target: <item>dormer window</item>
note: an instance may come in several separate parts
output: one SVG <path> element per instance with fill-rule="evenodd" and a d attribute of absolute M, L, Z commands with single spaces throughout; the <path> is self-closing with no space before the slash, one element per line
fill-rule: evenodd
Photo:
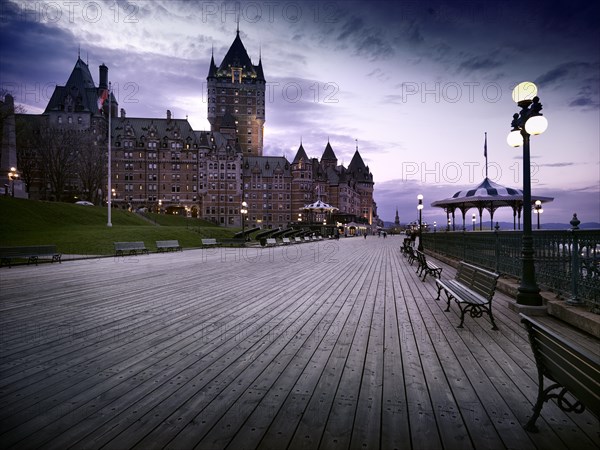
<path fill-rule="evenodd" d="M 232 83 L 241 83 L 242 76 L 242 72 L 241 69 L 237 68 L 232 68 Z"/>

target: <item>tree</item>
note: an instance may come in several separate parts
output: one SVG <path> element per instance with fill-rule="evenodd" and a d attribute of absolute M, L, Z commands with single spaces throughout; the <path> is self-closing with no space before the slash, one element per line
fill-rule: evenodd
<path fill-rule="evenodd" d="M 80 137 L 80 133 L 73 128 L 59 129 L 54 129 L 42 126 L 36 136 L 35 134 L 40 166 L 41 171 L 49 184 L 51 196 L 57 201 L 62 201 L 67 199 L 67 188 L 72 191 L 77 179 L 76 174 Z"/>
<path fill-rule="evenodd" d="M 88 131 L 79 134 L 78 150 L 78 154 L 76 166 L 78 176 L 81 184 L 82 196 L 88 200 L 96 204 L 101 204 L 102 197 L 99 193 L 105 183 L 107 175 L 107 157 L 105 149 L 105 144 L 99 136 L 97 138 Z"/>

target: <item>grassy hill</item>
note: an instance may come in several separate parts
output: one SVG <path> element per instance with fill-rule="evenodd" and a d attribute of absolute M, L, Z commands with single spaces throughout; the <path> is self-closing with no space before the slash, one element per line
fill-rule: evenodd
<path fill-rule="evenodd" d="M 113 209 L 111 216 L 112 227 L 107 227 L 107 207 L 91 207 L 65 203 L 35 201 L 0 197 L 0 246 L 7 246 L 55 244 L 60 252 L 64 254 L 95 255 L 109 255 L 114 253 L 113 241 L 144 241 L 149 249 L 155 249 L 155 240 L 177 239 L 183 247 L 199 247 L 203 237 L 213 237 L 218 239 L 231 238 L 236 229 L 231 230 L 219 227 L 204 221 L 177 216 L 169 216 L 153 214 L 147 214 L 146 219 L 128 211 Z"/>

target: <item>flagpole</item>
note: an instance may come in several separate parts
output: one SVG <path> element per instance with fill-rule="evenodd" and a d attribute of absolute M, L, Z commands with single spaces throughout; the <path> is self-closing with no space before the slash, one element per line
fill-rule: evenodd
<path fill-rule="evenodd" d="M 107 191 L 108 199 L 107 203 L 108 207 L 108 219 L 107 226 L 112 228 L 111 215 L 111 202 L 112 198 L 111 179 L 111 82 L 109 82 L 108 89 L 108 101 L 109 99 L 108 108 L 108 193 Z"/>
<path fill-rule="evenodd" d="M 485 175 L 487 179 L 488 177 L 488 165 L 487 146 L 487 132 L 485 132 L 484 152 L 485 160 Z"/>

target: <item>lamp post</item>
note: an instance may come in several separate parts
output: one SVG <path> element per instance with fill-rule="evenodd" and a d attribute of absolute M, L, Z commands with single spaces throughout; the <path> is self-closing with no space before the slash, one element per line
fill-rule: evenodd
<path fill-rule="evenodd" d="M 15 179 L 18 179 L 19 175 L 16 168 L 11 166 L 9 174 L 8 172 L 8 177 L 11 183 L 11 195 L 14 199 L 15 195 Z"/>
<path fill-rule="evenodd" d="M 515 147 L 523 146 L 523 200 L 524 208 L 522 246 L 522 272 L 521 283 L 518 289 L 517 304 L 521 305 L 536 306 L 542 306 L 542 299 L 539 288 L 536 283 L 535 274 L 533 240 L 532 236 L 531 197 L 530 154 L 530 135 L 537 135 L 543 133 L 549 124 L 540 112 L 542 108 L 535 84 L 531 82 L 523 82 L 515 87 L 512 94 L 513 99 L 522 110 L 514 115 L 511 125 L 512 129 L 507 138 L 508 145 Z"/>
<path fill-rule="evenodd" d="M 534 209 L 534 213 L 538 214 L 537 215 L 537 228 L 539 231 L 540 227 L 540 214 L 543 213 L 542 203 L 540 200 L 536 200 L 535 202 Z"/>
<path fill-rule="evenodd" d="M 242 227 L 242 236 L 244 240 L 246 239 L 245 234 L 245 218 L 248 211 L 247 209 L 248 205 L 246 201 L 243 201 L 241 205 L 242 206 L 240 210 L 241 215 Z"/>
<path fill-rule="evenodd" d="M 417 248 L 419 251 L 423 251 L 422 238 L 422 218 L 423 200 L 423 196 L 424 195 L 420 194 L 417 196 L 418 202 L 417 208 L 419 212 L 419 230 L 418 234 L 419 238 L 419 243 Z"/>
<path fill-rule="evenodd" d="M 472 217 L 472 230 L 475 231 L 475 224 L 476 220 L 476 216 L 473 212 Z"/>
<path fill-rule="evenodd" d="M 436 232 L 437 224 L 437 223 L 435 220 L 433 223 L 434 230 L 434 234 Z"/>

